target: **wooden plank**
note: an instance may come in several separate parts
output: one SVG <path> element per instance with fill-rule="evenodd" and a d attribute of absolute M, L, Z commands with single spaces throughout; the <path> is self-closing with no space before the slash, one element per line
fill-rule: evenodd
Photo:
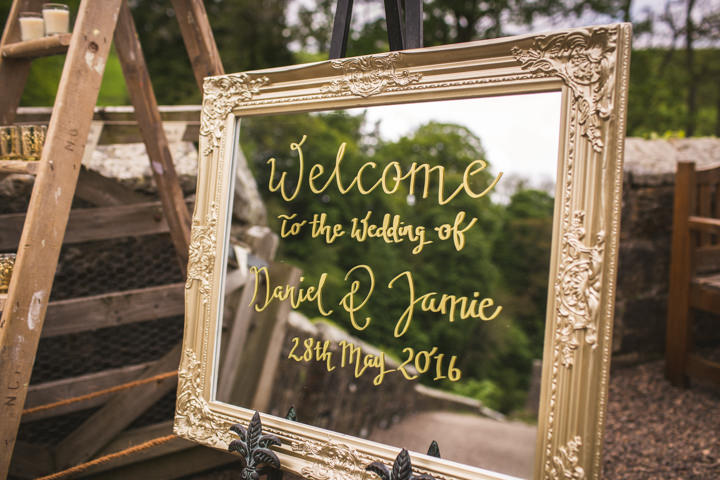
<path fill-rule="evenodd" d="M 227 452 L 217 450 L 202 446 L 195 447 L 175 453 L 109 470 L 84 478 L 103 480 L 151 479 L 156 480 L 172 480 L 238 461 L 238 457 Z"/>
<path fill-rule="evenodd" d="M 689 216 L 687 221 L 688 227 L 695 230 L 699 230 L 705 232 L 717 232 L 720 228 L 720 219 L 712 218 L 708 217 L 694 216 Z"/>
<path fill-rule="evenodd" d="M 222 63 L 207 16 L 204 4 L 201 0 L 171 0 L 180 29 L 189 57 L 197 84 L 202 92 L 204 77 L 225 74 Z"/>
<path fill-rule="evenodd" d="M 696 181 L 698 185 L 707 184 L 716 184 L 720 183 L 720 164 L 716 163 L 716 164 L 705 166 L 701 168 L 696 169 Z"/>
<path fill-rule="evenodd" d="M 698 216 L 708 218 L 711 216 L 711 186 L 706 184 L 707 185 L 699 185 L 698 192 Z M 705 246 L 710 244 L 710 233 L 701 229 L 700 232 L 698 246 Z M 720 221 L 718 221 L 718 225 L 720 225 Z"/>
<path fill-rule="evenodd" d="M 233 403 L 233 387 L 237 380 L 242 360 L 242 353 L 245 345 L 247 333 L 254 310 L 251 304 L 252 296 L 255 286 L 255 277 L 251 275 L 237 301 L 233 318 L 228 331 L 222 334 L 228 339 L 223 345 L 222 359 L 219 365 L 218 381 L 216 395 L 217 399 L 224 402 Z"/>
<path fill-rule="evenodd" d="M 716 272 L 720 270 L 720 245 L 709 245 L 711 246 L 697 248 L 695 252 L 695 256 L 696 274 L 702 274 Z"/>
<path fill-rule="evenodd" d="M 83 395 L 132 381 L 153 367 L 156 362 L 147 362 L 141 364 L 126 366 L 119 368 L 106 370 L 99 372 L 29 386 L 25 409 L 32 408 Z M 31 421 L 52 417 L 101 405 L 107 401 L 107 396 L 72 403 L 64 406 L 23 415 L 22 422 Z"/>
<path fill-rule="evenodd" d="M 64 240 L 65 244 L 81 243 L 81 242 L 157 234 L 168 232 L 168 226 L 163 213 L 162 205 L 158 202 L 149 202 L 140 204 L 82 209 L 75 209 L 71 211 Z M 12 249 L 17 246 L 25 223 L 26 215 L 22 213 L 0 215 L 0 221 L 4 228 L 0 232 L 0 249 Z"/>
<path fill-rule="evenodd" d="M 27 41 L 17 42 L 5 45 L 0 50 L 0 55 L 5 58 L 18 59 L 29 59 L 66 53 L 71 40 L 72 35 L 69 33 L 49 36 Z"/>
<path fill-rule="evenodd" d="M 131 456 L 125 456 L 91 467 L 78 476 L 85 477 L 109 470 L 114 470 L 130 464 L 148 460 L 197 447 L 197 444 L 191 441 L 179 437 L 155 447 L 143 450 Z M 157 438 L 173 434 L 173 421 L 168 421 L 123 432 L 119 435 L 103 449 L 97 453 L 97 457 L 112 454 Z"/>
<path fill-rule="evenodd" d="M 75 196 L 91 203 L 97 206 L 116 206 L 143 203 L 148 203 L 149 197 L 129 188 L 114 180 L 108 178 L 94 171 L 82 167 L 79 177 Z"/>
<path fill-rule="evenodd" d="M 181 315 L 184 313 L 184 283 L 173 284 L 133 290 L 51 302 L 48 307 L 45 324 L 42 334 L 43 338 L 133 323 L 140 322 Z"/>
<path fill-rule="evenodd" d="M 125 106 L 96 106 L 94 109 L 93 120 L 98 121 L 103 121 L 107 125 L 136 124 L 134 107 L 130 105 Z M 163 122 L 170 121 L 178 121 L 199 122 L 201 109 L 201 105 L 165 105 L 158 107 Z M 52 112 L 52 107 L 19 107 L 17 111 L 17 122 L 36 124 L 48 123 Z"/>
<path fill-rule="evenodd" d="M 221 353 L 222 359 L 219 365 L 220 369 L 218 376 L 217 398 L 224 400 L 231 398 L 234 384 L 237 380 L 239 372 L 242 367 L 242 351 L 245 344 L 247 333 L 254 310 L 250 305 L 255 281 L 254 275 L 249 275 L 244 289 L 237 298 L 232 319 L 226 332 L 223 333 L 223 341 Z M 278 237 L 267 227 L 253 226 L 245 232 L 244 239 L 249 246 L 251 251 L 266 262 L 270 262 L 275 256 L 278 244 Z M 231 293 L 226 290 L 225 294 Z"/>
<path fill-rule="evenodd" d="M 50 449 L 44 446 L 31 444 L 23 441 L 17 441 L 15 447 L 10 466 L 10 475 L 24 479 L 32 479 L 49 474 L 54 470 L 54 463 Z"/>
<path fill-rule="evenodd" d="M 14 306 L 3 311 L 0 321 L 0 386 L 4 413 L 0 418 L 0 479 L 7 473 L 45 314 L 79 171 L 85 143 L 89 133 L 93 109 L 99 90 L 120 5 L 120 0 L 108 0 L 101 2 L 82 0 L 74 27 L 74 31 L 59 86 L 38 173 L 29 205 L 14 271 L 9 290 L 8 304 Z M 2 98 L 13 97 L 13 88 L 3 91 Z M 7 85 L 0 74 L 0 84 Z"/>
<path fill-rule="evenodd" d="M 691 236 L 689 226 L 689 217 L 693 209 L 693 195 L 695 184 L 695 163 L 679 162 L 677 168 L 675 188 L 671 252 L 666 339 L 666 375 L 673 384 L 678 385 L 686 384 L 685 365 L 691 331 L 690 290 L 690 281 L 692 273 Z"/>
<path fill-rule="evenodd" d="M 695 354 L 689 354 L 687 361 L 687 374 L 692 377 L 699 378 L 703 378 L 720 384 L 720 363 L 709 361 Z"/>
<path fill-rule="evenodd" d="M 39 162 L 35 161 L 9 160 L 0 160 L 0 175 L 10 174 L 14 173 L 19 174 L 24 174 L 35 175 L 38 170 Z"/>
<path fill-rule="evenodd" d="M 114 37 L 117 51 L 137 118 L 138 124 L 145 143 L 153 174 L 169 228 L 172 241 L 178 256 L 180 267 L 184 275 L 187 265 L 190 237 L 191 220 L 175 170 L 167 139 L 164 132 L 161 119 L 144 58 L 130 10 L 126 0 L 122 0 L 117 26 Z"/>
<path fill-rule="evenodd" d="M 62 469 L 87 461 L 110 442 L 115 436 L 126 428 L 140 415 L 168 392 L 175 388 L 177 383 L 176 378 L 171 381 L 150 383 L 116 394 L 99 410 L 93 414 L 81 425 L 58 444 L 55 451 L 57 466 Z M 178 344 L 151 368 L 138 378 L 145 378 L 178 368 L 182 345 Z"/>
<path fill-rule="evenodd" d="M 30 69 L 31 63 L 30 59 L 15 59 L 5 58 L 0 55 L 0 85 L 2 85 L 2 93 L 0 97 L 0 125 L 13 124 L 15 113 L 20 102 Z M 5 28 L 0 43 L 0 47 L 20 41 L 19 14 L 24 11 L 39 11 L 44 0 L 18 0 L 13 2 L 8 16 L 5 23 Z"/>
<path fill-rule="evenodd" d="M 106 122 L 106 128 L 98 143 L 102 145 L 113 144 L 122 144 L 143 142 L 143 140 L 140 130 L 136 122 L 130 121 L 120 121 L 116 122 Z M 170 143 L 181 141 L 192 142 L 198 141 L 200 123 L 198 119 L 197 121 L 163 121 L 163 128 Z"/>
<path fill-rule="evenodd" d="M 0 294 L 0 312 L 2 312 L 7 299 L 7 294 Z"/>
<path fill-rule="evenodd" d="M 696 308 L 717 314 L 720 314 L 720 285 L 713 286 L 709 285 L 692 285 L 690 292 L 690 306 Z"/>
<path fill-rule="evenodd" d="M 280 350 L 285 337 L 284 333 L 290 308 L 289 302 L 275 302 L 261 312 L 253 312 L 251 323 L 247 328 L 244 344 L 240 353 L 240 361 L 236 371 L 243 373 L 236 376 L 230 390 L 230 395 L 224 401 L 249 408 L 263 411 L 262 407 L 269 398 L 269 393 L 274 377 L 275 368 L 280 359 Z M 297 287 L 302 271 L 291 265 L 272 261 L 269 270 L 270 277 L 279 284 Z"/>

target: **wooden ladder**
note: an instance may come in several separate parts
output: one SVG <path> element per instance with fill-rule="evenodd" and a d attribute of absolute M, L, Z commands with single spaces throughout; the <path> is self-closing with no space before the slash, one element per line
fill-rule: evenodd
<path fill-rule="evenodd" d="M 0 126 L 13 123 L 33 58 L 67 53 L 40 162 L 0 162 L 0 175 L 18 173 L 35 175 L 35 181 L 19 243 L 14 271 L 0 319 L 0 387 L 2 391 L 2 408 L 0 416 L 0 478 L 6 477 L 11 459 L 61 248 L 66 229 L 96 102 L 111 44 L 114 40 L 138 123 L 146 148 L 173 244 L 183 273 L 186 268 L 190 229 L 190 218 L 177 177 L 132 16 L 126 0 L 82 0 L 72 33 L 21 42 L 18 19 L 20 11 L 40 11 L 43 0 L 14 0 L 0 42 Z M 203 77 L 224 73 L 202 0 L 172 0 L 197 83 L 202 87 Z M 95 447 L 82 449 L 73 439 L 64 440 L 63 451 L 55 452 L 62 460 L 61 468 L 86 460 L 111 440 L 134 419 L 122 415 L 122 405 L 129 400 L 149 406 L 158 398 L 158 385 L 148 384 L 113 396 L 100 411 L 116 411 L 112 422 L 96 426 L 100 430 L 80 429 L 76 437 L 94 436 Z M 177 367 L 178 347 L 166 355 L 165 361 L 171 369 Z M 143 373 L 147 378 L 158 373 L 151 370 Z M 164 389 L 161 394 L 173 388 L 172 384 Z"/>

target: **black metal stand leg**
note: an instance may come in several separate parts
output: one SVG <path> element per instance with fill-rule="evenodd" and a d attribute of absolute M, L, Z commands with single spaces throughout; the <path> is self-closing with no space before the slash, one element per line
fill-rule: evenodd
<path fill-rule="evenodd" d="M 329 58 L 332 59 L 342 58 L 346 56 L 346 50 L 349 32 L 353 4 L 353 0 L 338 0 L 334 19 L 330 47 Z"/>

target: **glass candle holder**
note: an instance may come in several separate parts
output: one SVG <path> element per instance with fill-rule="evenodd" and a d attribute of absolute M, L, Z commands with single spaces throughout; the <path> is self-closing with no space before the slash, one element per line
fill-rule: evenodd
<path fill-rule="evenodd" d="M 21 12 L 19 16 L 21 39 L 23 41 L 34 40 L 32 39 L 42 38 L 44 34 L 44 23 L 42 15 L 40 13 L 32 12 Z"/>
<path fill-rule="evenodd" d="M 59 3 L 45 3 L 42 8 L 42 16 L 44 20 L 44 27 L 46 36 L 56 35 L 65 33 L 69 33 L 70 15 L 69 8 L 67 5 Z"/>
<path fill-rule="evenodd" d="M 41 155 L 45 137 L 45 126 L 27 125 L 22 125 L 20 128 L 22 155 L 23 160 L 30 161 L 39 160 Z"/>
<path fill-rule="evenodd" d="M 17 126 L 4 126 L 0 128 L 0 157 L 7 160 L 14 160 L 20 158 L 22 153 L 21 148 L 21 139 L 19 130 Z"/>
<path fill-rule="evenodd" d="M 8 292 L 11 277 L 15 262 L 16 256 L 15 254 L 0 254 L 0 295 Z"/>

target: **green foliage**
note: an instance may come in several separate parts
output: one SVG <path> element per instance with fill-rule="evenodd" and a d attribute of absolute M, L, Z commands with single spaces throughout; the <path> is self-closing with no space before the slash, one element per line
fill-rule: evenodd
<path fill-rule="evenodd" d="M 631 67 L 628 118 L 628 135 L 645 137 L 662 136 L 667 132 L 686 131 L 690 113 L 686 102 L 690 79 L 686 64 L 686 53 L 682 51 L 672 51 L 665 49 L 633 50 Z M 697 136 L 720 135 L 720 84 L 717 79 L 720 74 L 720 49 L 703 49 L 695 52 L 695 61 L 700 69 L 707 73 L 698 77 L 697 96 L 697 110 L 694 114 L 696 127 L 693 134 Z"/>
<path fill-rule="evenodd" d="M 460 384 L 470 383 L 471 395 L 507 413 L 523 405 L 532 360 L 543 347 L 535 332 L 543 326 L 546 288 L 549 232 L 543 225 L 552 223 L 552 199 L 539 191 L 517 192 L 508 206 L 494 204 L 488 196 L 476 199 L 461 194 L 445 206 L 437 206 L 438 180 L 429 183 L 427 199 L 423 197 L 424 182 L 419 182 L 411 198 L 408 184 L 403 182 L 392 196 L 377 191 L 361 196 L 355 188 L 342 197 L 333 183 L 323 194 L 312 194 L 305 183 L 294 200 L 286 203 L 278 193 L 269 193 L 270 170 L 267 159 L 276 158 L 275 183 L 281 172 L 287 171 L 290 190 L 294 190 L 299 158 L 288 146 L 307 135 L 303 148 L 306 177 L 311 166 L 319 162 L 326 173 L 320 177 L 324 182 L 333 168 L 340 143 L 347 144 L 342 164 L 346 186 L 357 169 L 370 160 L 380 166 L 398 160 L 405 172 L 411 163 L 445 167 L 445 192 L 460 184 L 466 165 L 485 156 L 480 139 L 463 126 L 431 122 L 394 141 L 385 141 L 370 132 L 364 116 L 332 111 L 328 113 L 243 118 L 241 137 L 244 153 L 256 175 L 268 207 L 271 226 L 279 232 L 278 215 L 298 214 L 297 220 L 310 220 L 313 214 L 326 213 L 328 224 L 340 223 L 348 229 L 353 217 L 373 211 L 372 221 L 378 223 L 385 213 L 400 215 L 404 223 L 424 227 L 429 231 L 442 223 L 452 223 L 460 210 L 479 220 L 468 232 L 464 248 L 459 253 L 451 241 L 438 241 L 433 233 L 427 236 L 435 241 L 413 255 L 413 243 L 388 244 L 376 238 L 359 243 L 346 237 L 326 246 L 321 238 L 312 238 L 308 226 L 298 235 L 282 239 L 279 255 L 304 269 L 304 285 L 314 285 L 323 273 L 328 274 L 324 296 L 335 313 L 326 319 L 367 342 L 382 348 L 393 358 L 404 360 L 408 354 L 402 350 L 408 345 L 416 351 L 438 348 L 438 352 L 458 356 L 457 366 L 464 373 Z M 412 272 L 416 296 L 429 292 L 493 298 L 506 309 L 496 320 L 485 322 L 475 319 L 448 321 L 447 316 L 415 309 L 411 328 L 401 338 L 394 338 L 395 324 L 408 306 L 409 290 L 404 277 L 389 291 L 386 284 L 405 269 Z M 348 290 L 344 272 L 360 263 L 368 263 L 375 273 L 376 290 L 361 315 L 372 319 L 369 329 L 355 330 L 337 303 Z M 525 255 L 507 259 L 495 252 L 509 243 L 516 248 L 531 247 L 544 274 L 531 271 L 536 264 L 520 264 Z M 473 190 L 480 191 L 493 180 L 489 172 L 473 176 Z M 433 382 L 433 375 L 425 375 L 421 381 L 448 389 L 464 388 L 450 382 Z M 304 304 L 300 309 L 311 318 L 319 316 L 315 304 Z M 503 278 L 506 265 L 513 277 Z M 523 239 L 508 239 L 507 235 L 523 235 Z"/>
<path fill-rule="evenodd" d="M 21 106 L 46 106 L 53 105 L 62 72 L 65 57 L 58 56 L 37 59 L 32 64 L 26 88 L 21 99 Z M 98 105 L 122 105 L 129 103 L 129 96 L 125 84 L 120 63 L 116 53 L 113 47 L 108 58 L 97 102 Z"/>

